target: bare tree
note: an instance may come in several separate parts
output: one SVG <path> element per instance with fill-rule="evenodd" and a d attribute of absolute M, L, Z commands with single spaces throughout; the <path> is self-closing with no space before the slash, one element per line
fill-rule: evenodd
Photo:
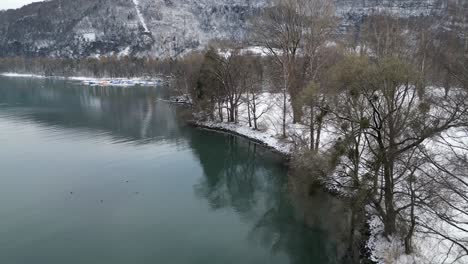
<path fill-rule="evenodd" d="M 453 98 L 442 101 L 438 95 L 434 95 L 433 91 L 419 91 L 414 84 L 419 80 L 417 71 L 410 65 L 396 58 L 387 58 L 374 62 L 355 58 L 359 63 L 348 63 L 346 67 L 340 70 L 344 73 L 340 78 L 340 83 L 345 83 L 348 88 L 348 96 L 359 97 L 364 106 L 356 113 L 341 113 L 340 119 L 354 127 L 358 127 L 364 141 L 360 146 L 363 150 L 366 158 L 359 161 L 360 177 L 370 177 L 374 194 L 370 197 L 372 205 L 384 223 L 386 235 L 394 235 L 397 231 L 397 220 L 403 211 L 412 207 L 412 203 L 405 205 L 396 204 L 397 200 L 406 197 L 408 193 L 414 200 L 414 186 L 409 184 L 409 190 L 405 195 L 401 190 L 401 182 L 408 180 L 412 182 L 415 174 L 420 166 L 420 149 L 424 143 L 442 133 L 451 129 L 466 126 L 466 118 L 468 113 L 463 94 L 458 94 Z M 355 133 L 355 129 L 349 132 Z"/>
<path fill-rule="evenodd" d="M 273 7 L 266 9 L 254 24 L 253 40 L 256 44 L 265 48 L 270 56 L 274 57 L 274 61 L 282 70 L 283 94 L 289 93 L 293 112 L 293 122 L 297 123 L 301 121 L 302 113 L 302 106 L 299 100 L 301 92 L 305 85 L 305 78 L 310 64 L 319 69 L 320 62 L 316 61 L 316 54 L 318 53 L 319 47 L 323 45 L 333 28 L 333 14 L 332 1 L 326 0 L 279 0 L 273 3 Z M 286 118 L 287 96 L 283 97 L 283 136 L 286 137 Z"/>
<path fill-rule="evenodd" d="M 256 130 L 258 130 L 258 120 L 265 114 L 270 110 L 272 103 L 268 101 L 262 100 L 264 80 L 264 74 L 263 65 L 261 61 L 261 58 L 257 57 L 252 54 L 247 54 L 245 58 L 244 57 L 245 63 L 243 67 L 245 70 L 244 86 L 246 87 L 245 101 L 247 105 L 249 127 L 252 127 Z"/>
<path fill-rule="evenodd" d="M 225 55 L 220 55 L 216 52 L 210 52 L 207 57 L 210 65 L 209 70 L 212 77 L 218 81 L 223 90 L 223 94 L 225 97 L 225 108 L 227 109 L 229 122 L 238 122 L 238 108 L 242 101 L 241 99 L 247 88 L 244 82 L 247 72 L 245 67 L 243 67 L 245 63 L 245 59 L 240 55 L 239 50 L 233 50 Z M 218 97 L 218 102 L 221 100 Z"/>
<path fill-rule="evenodd" d="M 448 6 L 448 11 L 451 16 L 451 30 L 443 33 L 445 34 L 439 37 L 442 40 L 440 45 L 443 58 L 446 67 L 452 77 L 456 79 L 459 84 L 468 89 L 468 3 L 461 1 L 463 2 L 451 2 Z"/>
<path fill-rule="evenodd" d="M 175 62 L 174 65 L 171 78 L 173 92 L 177 95 L 187 97 L 193 94 L 194 87 L 196 86 L 198 81 L 199 75 L 203 60 L 202 54 L 195 53 L 189 55 L 182 60 Z M 185 99 L 189 101 L 189 97 Z"/>

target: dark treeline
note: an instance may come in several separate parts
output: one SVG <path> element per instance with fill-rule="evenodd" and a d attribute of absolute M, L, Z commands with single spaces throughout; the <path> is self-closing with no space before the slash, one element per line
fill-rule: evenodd
<path fill-rule="evenodd" d="M 66 77 L 73 76 L 84 76 L 100 78 L 105 77 L 117 78 L 118 77 L 126 78 L 139 77 L 153 77 L 162 75 L 166 75 L 171 72 L 171 68 L 175 61 L 169 59 L 139 58 L 125 56 L 121 57 L 113 56 L 115 57 L 86 58 L 82 59 L 46 58 L 30 58 L 18 57 L 0 58 L 0 72 L 10 72 L 34 74 L 48 76 L 62 76 Z"/>

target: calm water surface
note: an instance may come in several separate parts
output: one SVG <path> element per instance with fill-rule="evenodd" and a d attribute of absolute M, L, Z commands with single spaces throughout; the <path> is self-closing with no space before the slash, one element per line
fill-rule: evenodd
<path fill-rule="evenodd" d="M 87 87 L 64 81 L 0 78 L 0 264 L 95 264 L 198 263 L 202 264 L 275 263 L 319 264 L 338 263 L 344 251 L 343 218 L 337 211 L 340 206 L 336 200 L 320 192 L 310 196 L 301 194 L 301 185 L 288 182 L 287 171 L 280 158 L 245 140 L 230 136 L 186 127 L 180 118 L 181 110 L 157 99 L 165 94 L 162 88 L 107 88 Z"/>

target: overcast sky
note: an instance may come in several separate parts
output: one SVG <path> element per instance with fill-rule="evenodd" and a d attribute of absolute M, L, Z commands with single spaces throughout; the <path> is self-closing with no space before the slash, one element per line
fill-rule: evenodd
<path fill-rule="evenodd" d="M 19 8 L 25 5 L 34 2 L 38 2 L 42 0 L 0 0 L 0 10 L 3 9 Z"/>

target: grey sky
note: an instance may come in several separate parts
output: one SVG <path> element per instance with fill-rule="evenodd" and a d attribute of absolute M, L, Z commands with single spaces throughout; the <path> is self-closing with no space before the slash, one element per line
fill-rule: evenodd
<path fill-rule="evenodd" d="M 0 0 L 0 10 L 4 9 L 19 8 L 25 5 L 34 2 L 38 2 L 43 0 Z"/>

